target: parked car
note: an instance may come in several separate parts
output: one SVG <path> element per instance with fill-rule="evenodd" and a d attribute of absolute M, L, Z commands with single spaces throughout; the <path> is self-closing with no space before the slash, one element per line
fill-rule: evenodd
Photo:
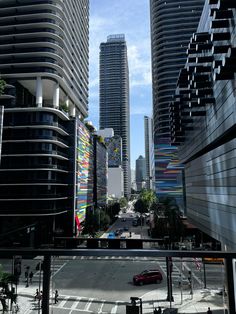
<path fill-rule="evenodd" d="M 123 230 L 124 229 L 118 229 L 115 231 L 115 235 L 118 236 L 122 234 Z"/>
<path fill-rule="evenodd" d="M 135 218 L 132 222 L 133 227 L 134 226 L 138 226 L 138 220 L 136 219 Z"/>
<path fill-rule="evenodd" d="M 110 239 L 114 239 L 115 237 L 115 233 L 113 232 L 111 232 L 109 233 L 107 238 Z"/>
<path fill-rule="evenodd" d="M 140 285 L 152 283 L 161 283 L 163 279 L 162 273 L 158 270 L 146 270 L 138 274 L 133 276 L 133 283 L 136 285 Z"/>

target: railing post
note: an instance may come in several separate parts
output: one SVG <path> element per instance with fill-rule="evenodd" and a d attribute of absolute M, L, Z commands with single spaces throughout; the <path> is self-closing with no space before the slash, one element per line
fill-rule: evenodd
<path fill-rule="evenodd" d="M 43 287 L 42 306 L 42 314 L 49 314 L 49 309 L 50 291 L 50 283 L 51 265 L 51 256 L 47 255 L 44 256 L 43 269 Z"/>
<path fill-rule="evenodd" d="M 234 282 L 233 265 L 233 261 L 231 257 L 227 257 L 226 259 L 225 257 L 225 266 L 226 280 L 227 288 L 228 310 L 228 314 L 235 314 L 235 308 L 234 289 Z M 224 291 L 223 292 L 224 294 Z"/>

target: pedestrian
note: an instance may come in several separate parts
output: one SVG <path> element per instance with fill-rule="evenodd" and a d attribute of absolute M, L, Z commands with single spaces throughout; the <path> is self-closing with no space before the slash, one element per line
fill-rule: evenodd
<path fill-rule="evenodd" d="M 32 284 L 33 274 L 32 270 L 29 275 L 30 284 Z"/>
<path fill-rule="evenodd" d="M 155 308 L 153 313 L 156 314 L 158 314 L 157 308 Z"/>
<path fill-rule="evenodd" d="M 35 302 L 38 298 L 39 300 L 39 291 L 40 290 L 36 289 L 35 298 L 34 296 Z"/>
<path fill-rule="evenodd" d="M 181 288 L 182 278 L 181 274 L 179 274 L 179 278 L 178 283 L 179 288 Z"/>
<path fill-rule="evenodd" d="M 58 290 L 55 290 L 54 303 L 55 304 L 59 303 L 58 302 L 58 296 L 59 298 Z"/>
<path fill-rule="evenodd" d="M 211 307 L 208 307 L 207 314 L 212 314 L 212 312 L 210 308 Z"/>

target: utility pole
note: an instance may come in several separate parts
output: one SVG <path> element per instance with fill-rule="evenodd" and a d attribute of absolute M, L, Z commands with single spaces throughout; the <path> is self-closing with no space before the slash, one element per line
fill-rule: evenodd
<path fill-rule="evenodd" d="M 172 257 L 166 257 L 166 261 L 167 277 L 167 296 L 166 301 L 169 301 L 170 303 L 170 309 L 171 307 L 171 302 L 175 301 L 174 300 L 172 292 L 172 270 L 173 266 L 172 261 Z"/>

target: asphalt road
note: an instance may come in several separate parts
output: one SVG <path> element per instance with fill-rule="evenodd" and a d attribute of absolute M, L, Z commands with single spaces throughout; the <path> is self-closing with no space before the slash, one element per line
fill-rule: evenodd
<path fill-rule="evenodd" d="M 152 284 L 140 286 L 134 286 L 132 282 L 133 275 L 141 272 L 146 269 L 158 268 L 157 263 L 153 261 L 149 262 L 148 261 L 116 260 L 95 260 L 77 260 L 69 261 L 63 268 L 63 269 L 54 276 L 54 286 L 63 294 L 69 294 L 77 295 L 81 297 L 87 297 L 99 299 L 105 299 L 114 302 L 121 300 L 127 302 L 129 301 L 131 296 L 135 296 L 140 297 L 147 292 L 154 289 L 165 289 L 166 285 L 165 275 L 162 284 Z"/>

